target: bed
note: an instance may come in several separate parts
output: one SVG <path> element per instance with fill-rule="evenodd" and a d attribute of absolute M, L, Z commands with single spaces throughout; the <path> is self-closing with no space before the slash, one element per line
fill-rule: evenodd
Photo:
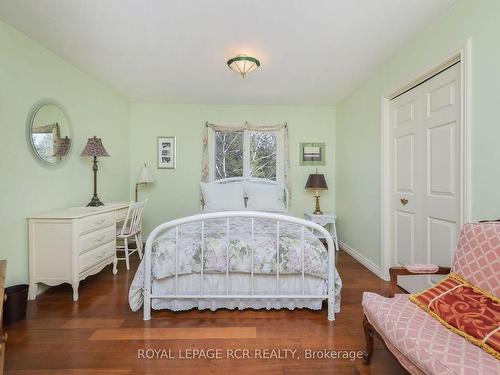
<path fill-rule="evenodd" d="M 232 178 L 202 185 L 202 213 L 164 223 L 156 227 L 147 238 L 144 256 L 134 278 L 129 291 L 129 303 L 132 310 L 137 312 L 143 305 L 143 318 L 148 321 L 151 317 L 151 309 L 165 309 L 179 311 L 195 308 L 216 310 L 221 308 L 236 309 L 288 309 L 305 308 L 320 310 L 325 299 L 328 303 L 328 319 L 332 321 L 340 310 L 340 292 L 342 284 L 335 266 L 335 251 L 328 251 L 312 231 L 319 232 L 326 240 L 329 249 L 334 249 L 333 239 L 326 229 L 313 222 L 287 215 L 289 198 L 287 188 L 273 180 Z"/>

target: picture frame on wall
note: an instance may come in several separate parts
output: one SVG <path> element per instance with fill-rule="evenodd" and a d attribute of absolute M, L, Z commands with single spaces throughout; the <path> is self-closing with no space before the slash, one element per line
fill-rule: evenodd
<path fill-rule="evenodd" d="M 326 143 L 299 143 L 299 166 L 325 166 L 325 153 Z"/>
<path fill-rule="evenodd" d="M 157 156 L 158 160 L 158 164 L 157 165 L 158 169 L 176 169 L 176 137 L 168 136 L 159 136 L 157 145 L 158 147 L 158 152 Z"/>

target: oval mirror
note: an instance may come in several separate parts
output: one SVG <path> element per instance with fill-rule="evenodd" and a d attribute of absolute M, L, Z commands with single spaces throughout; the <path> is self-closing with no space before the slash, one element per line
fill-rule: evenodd
<path fill-rule="evenodd" d="M 45 163 L 53 165 L 59 163 L 69 156 L 72 142 L 72 131 L 69 118 L 63 107 L 58 103 L 52 100 L 43 100 L 36 104 L 33 108 L 28 119 L 28 133 L 29 143 L 36 158 Z"/>

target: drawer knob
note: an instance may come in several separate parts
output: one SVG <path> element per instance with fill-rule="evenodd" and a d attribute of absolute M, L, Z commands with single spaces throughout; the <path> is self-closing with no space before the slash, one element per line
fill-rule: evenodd
<path fill-rule="evenodd" d="M 102 235 L 95 239 L 96 242 L 102 242 L 105 238 L 106 236 L 104 235 Z"/>
<path fill-rule="evenodd" d="M 104 223 L 105 221 L 105 219 L 101 219 L 95 222 L 96 225 L 100 225 Z"/>

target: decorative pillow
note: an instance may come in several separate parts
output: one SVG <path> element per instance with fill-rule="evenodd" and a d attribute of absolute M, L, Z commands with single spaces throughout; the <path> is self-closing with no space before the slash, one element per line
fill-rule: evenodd
<path fill-rule="evenodd" d="M 500 360 L 500 300 L 496 297 L 489 294 L 472 285 L 455 273 L 451 273 L 449 277 L 424 292 L 411 295 L 410 299 L 452 331 L 464 337 L 472 343 L 480 347 Z"/>
<path fill-rule="evenodd" d="M 255 211 L 260 211 L 282 213 L 287 212 L 284 193 L 284 185 L 274 185 L 246 182 L 245 181 L 244 188 L 245 192 L 248 198 L 247 203 L 247 209 Z"/>
<path fill-rule="evenodd" d="M 203 212 L 234 211 L 243 210 L 245 209 L 244 202 L 244 192 L 242 184 L 238 183 L 219 184 L 217 183 L 204 183 L 200 183 L 202 192 L 204 205 L 203 208 Z"/>

